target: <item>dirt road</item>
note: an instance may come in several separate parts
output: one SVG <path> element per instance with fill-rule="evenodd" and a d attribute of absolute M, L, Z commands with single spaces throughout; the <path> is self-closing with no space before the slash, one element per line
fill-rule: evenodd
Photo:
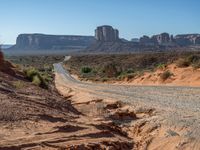
<path fill-rule="evenodd" d="M 155 109 L 158 117 L 155 121 L 159 123 L 184 129 L 184 132 L 180 133 L 186 137 L 193 137 L 199 139 L 200 137 L 200 88 L 186 87 L 179 87 L 157 86 L 133 86 L 115 85 L 103 84 L 87 83 L 79 81 L 75 79 L 63 68 L 61 63 L 54 64 L 55 72 L 61 75 L 60 77 L 63 83 L 72 89 L 81 91 L 93 94 L 100 98 L 110 98 L 122 101 L 138 108 L 139 109 L 147 108 L 151 108 Z"/>

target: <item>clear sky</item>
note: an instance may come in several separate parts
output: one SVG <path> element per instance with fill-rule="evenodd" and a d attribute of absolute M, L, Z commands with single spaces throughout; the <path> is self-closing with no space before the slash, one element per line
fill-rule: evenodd
<path fill-rule="evenodd" d="M 0 41 L 4 44 L 11 44 L 15 43 L 17 35 L 23 33 L 43 33 L 47 34 L 78 35 L 94 35 L 94 29 L 99 25 L 111 25 L 120 30 L 120 37 L 129 39 L 142 36 L 143 35 L 151 35 L 163 32 L 168 32 L 172 34 L 193 33 L 200 33 L 200 0 L 0 0 Z"/>

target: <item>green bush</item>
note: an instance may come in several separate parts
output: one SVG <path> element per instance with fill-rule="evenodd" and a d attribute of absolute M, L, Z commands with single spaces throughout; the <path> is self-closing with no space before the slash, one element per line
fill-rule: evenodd
<path fill-rule="evenodd" d="M 134 73 L 134 70 L 129 68 L 126 72 L 128 74 Z"/>
<path fill-rule="evenodd" d="M 135 71 L 132 69 L 128 69 L 128 70 L 120 72 L 120 74 L 116 77 L 120 80 L 124 80 L 125 79 L 129 80 L 135 77 L 136 75 Z"/>
<path fill-rule="evenodd" d="M 191 55 L 187 57 L 188 62 L 190 62 L 192 64 L 200 61 L 200 56 L 196 55 Z"/>
<path fill-rule="evenodd" d="M 167 80 L 169 78 L 173 75 L 170 71 L 166 71 L 162 73 L 161 76 L 160 76 L 163 81 Z"/>
<path fill-rule="evenodd" d="M 82 67 L 81 69 L 81 73 L 89 73 L 93 70 L 89 67 Z"/>
<path fill-rule="evenodd" d="M 117 70 L 117 68 L 115 64 L 111 63 L 107 64 L 103 67 L 103 73 L 105 73 L 106 77 L 110 78 L 117 77 L 117 76 L 119 73 Z"/>
<path fill-rule="evenodd" d="M 25 85 L 22 81 L 18 80 L 20 81 L 15 81 L 13 84 L 16 89 L 20 89 L 25 87 Z"/>
<path fill-rule="evenodd" d="M 39 75 L 37 75 L 33 77 L 32 83 L 38 86 L 40 86 L 42 81 L 41 80 L 38 76 Z"/>
<path fill-rule="evenodd" d="M 178 67 L 184 67 L 193 66 L 195 68 L 200 68 L 200 56 L 198 55 L 190 55 L 190 56 L 183 58 L 179 59 L 176 63 Z"/>
<path fill-rule="evenodd" d="M 34 84 L 41 87 L 46 89 L 48 88 L 48 84 L 49 80 L 47 77 L 41 75 L 41 74 L 37 69 L 33 68 L 29 68 L 25 70 L 24 71 L 25 75 L 28 80 L 29 80 Z"/>
<path fill-rule="evenodd" d="M 39 71 L 34 68 L 29 68 L 24 71 L 27 78 L 32 81 L 34 76 L 39 75 Z"/>
<path fill-rule="evenodd" d="M 200 56 L 198 55 L 191 55 L 187 58 L 188 60 L 195 69 L 196 69 L 200 68 Z"/>
<path fill-rule="evenodd" d="M 165 69 L 166 68 L 166 64 L 163 64 L 161 63 L 157 65 L 157 68 L 160 69 Z"/>

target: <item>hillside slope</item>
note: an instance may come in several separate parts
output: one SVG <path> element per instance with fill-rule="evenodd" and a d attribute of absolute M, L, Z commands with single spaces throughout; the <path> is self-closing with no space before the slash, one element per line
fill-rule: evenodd
<path fill-rule="evenodd" d="M 89 116 L 82 111 L 89 104 L 84 104 L 78 107 L 79 109 L 75 108 L 71 103 L 71 96 L 66 94 L 66 97 L 61 96 L 53 86 L 47 90 L 46 90 L 34 85 L 26 80 L 26 78 L 15 68 L 10 68 L 10 66 L 5 64 L 6 61 L 2 57 L 0 65 L 3 69 L 3 73 L 0 69 L 0 142 L 0 149 L 16 150 L 21 149 L 83 149 L 88 150 L 96 148 L 99 149 L 132 149 L 133 145 L 133 140 L 122 134 L 121 131 L 113 126 L 111 122 L 104 120 L 95 120 L 94 116 Z M 8 70 L 13 70 L 14 74 L 10 73 Z"/>

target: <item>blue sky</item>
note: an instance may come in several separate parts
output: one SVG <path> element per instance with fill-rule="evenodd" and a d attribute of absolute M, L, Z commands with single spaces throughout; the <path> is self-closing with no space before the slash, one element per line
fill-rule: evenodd
<path fill-rule="evenodd" d="M 193 33 L 200 33 L 200 0 L 0 0 L 0 16 L 1 20 L 0 25 L 0 42 L 4 44 L 15 43 L 17 35 L 21 33 L 40 33 L 70 35 L 94 35 L 94 29 L 99 25 L 111 25 L 120 30 L 120 37 L 129 39 L 142 36 L 143 35 L 151 35 L 163 32 L 168 32 L 172 34 Z"/>

